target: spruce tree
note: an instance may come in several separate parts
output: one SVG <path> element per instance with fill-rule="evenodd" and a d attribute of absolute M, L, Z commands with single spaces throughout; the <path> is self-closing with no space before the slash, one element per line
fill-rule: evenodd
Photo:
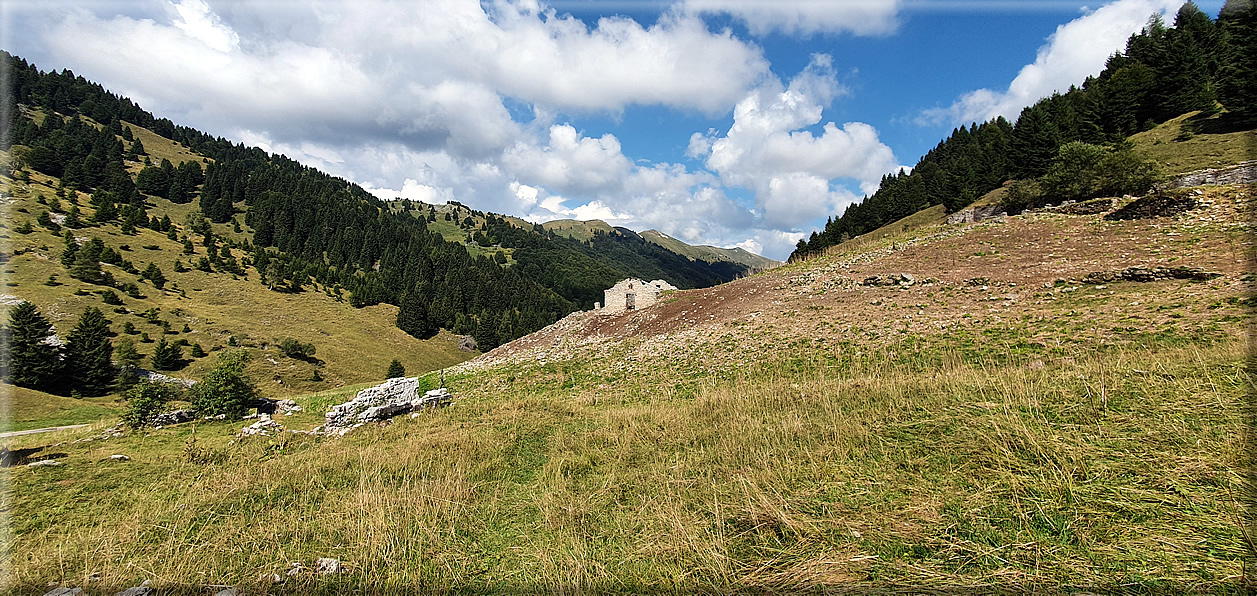
<path fill-rule="evenodd" d="M 400 378 L 405 376 L 405 369 L 398 359 L 394 358 L 389 365 L 386 374 L 386 379 Z"/>
<path fill-rule="evenodd" d="M 94 396 L 106 394 L 117 374 L 111 360 L 113 347 L 109 340 L 109 323 L 100 310 L 90 306 L 81 316 L 76 325 L 67 336 L 66 353 L 66 363 L 72 388 L 85 395 Z"/>
<path fill-rule="evenodd" d="M 9 337 L 9 363 L 7 380 L 16 386 L 45 390 L 52 389 L 62 371 L 62 355 L 59 347 L 49 342 L 49 338 L 54 335 L 52 325 L 31 302 L 23 301 L 10 310 L 8 331 Z"/>
<path fill-rule="evenodd" d="M 154 348 L 154 352 L 150 357 L 150 364 L 154 370 L 175 370 L 181 362 L 182 356 L 180 345 L 169 343 L 163 336 L 157 343 Z"/>

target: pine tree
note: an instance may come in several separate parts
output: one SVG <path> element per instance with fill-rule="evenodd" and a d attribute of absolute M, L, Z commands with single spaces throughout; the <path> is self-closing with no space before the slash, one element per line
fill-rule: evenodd
<path fill-rule="evenodd" d="M 61 257 L 61 263 L 67 270 L 71 269 L 76 261 L 78 252 L 80 247 L 72 231 L 67 229 L 63 237 L 65 248 Z"/>
<path fill-rule="evenodd" d="M 44 317 L 32 303 L 24 301 L 15 306 L 10 312 L 8 329 L 9 363 L 7 380 L 16 386 L 45 390 L 52 389 L 62 371 L 62 356 L 60 348 L 48 341 L 54 335 L 51 323 Z"/>
<path fill-rule="evenodd" d="M 170 343 L 163 337 L 157 343 L 154 348 L 154 352 L 150 357 L 150 364 L 154 370 L 175 370 L 181 364 L 182 358 L 181 348 L 179 345 Z"/>
<path fill-rule="evenodd" d="M 81 316 L 76 325 L 67 336 L 66 353 L 66 362 L 72 388 L 85 395 L 94 396 L 106 394 L 116 375 L 111 359 L 113 348 L 109 340 L 109 322 L 99 310 L 90 306 Z"/>
<path fill-rule="evenodd" d="M 1225 33 L 1224 59 L 1220 68 L 1218 97 L 1227 109 L 1250 123 L 1257 122 L 1257 2 L 1242 2 L 1235 0 L 1228 0 L 1220 12 L 1219 23 Z"/>
<path fill-rule="evenodd" d="M 386 374 L 386 379 L 400 378 L 405 376 L 405 369 L 398 359 L 394 358 L 389 365 Z"/>

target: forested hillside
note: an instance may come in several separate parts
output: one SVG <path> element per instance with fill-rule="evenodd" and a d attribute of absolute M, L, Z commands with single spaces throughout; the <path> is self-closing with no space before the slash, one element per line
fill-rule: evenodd
<path fill-rule="evenodd" d="M 1171 28 L 1155 16 L 1141 32 L 1129 38 L 1125 51 L 1111 56 L 1102 72 L 1062 94 L 1054 94 L 1023 110 L 1014 124 L 1000 118 L 958 129 L 919 160 L 911 172 L 885 175 L 877 191 L 798 244 L 790 259 L 803 258 L 931 206 L 944 205 L 949 212 L 957 211 L 1010 179 L 1034 179 L 1048 174 L 1054 163 L 1070 157 L 1118 155 L 1120 163 L 1141 165 L 1121 154 L 1130 150 L 1121 144 L 1127 137 L 1185 113 L 1200 110 L 1205 117 L 1225 109 L 1227 117 L 1212 121 L 1210 125 L 1241 129 L 1257 126 L 1257 3 L 1228 1 L 1215 21 L 1190 2 L 1181 7 Z M 1063 147 L 1077 142 L 1106 150 L 1074 146 L 1070 155 L 1060 155 Z"/>
<path fill-rule="evenodd" d="M 208 255 L 193 265 L 201 269 L 241 274 L 255 268 L 259 282 L 272 291 L 300 292 L 315 284 L 358 307 L 387 303 L 399 306 L 398 326 L 415 337 L 430 337 L 441 328 L 474 337 L 480 347 L 488 349 L 547 325 L 575 310 L 591 307 L 605 288 L 625 277 L 663 278 L 682 288 L 705 287 L 745 274 L 747 268 L 725 262 L 693 261 L 629 234 L 606 235 L 583 243 L 486 213 L 454 223 L 465 229 L 466 241 L 451 241 L 433 228 L 435 214 L 395 209 L 356 185 L 286 158 L 171 123 L 67 70 L 43 72 L 23 59 L 5 54 L 11 92 L 1 109 L 8 133 L 0 148 L 10 152 L 14 176 L 28 169 L 59 178 L 63 188 L 91 193 L 92 221 L 80 221 L 73 206 L 68 228 L 116 223 L 125 235 L 143 227 L 158 230 L 177 240 L 206 245 Z M 140 137 L 151 132 L 186 146 L 190 159 L 173 161 L 148 153 Z M 171 205 L 196 206 L 192 217 L 171 219 L 166 212 Z M 93 283 L 112 285 L 113 279 L 92 278 Z"/>

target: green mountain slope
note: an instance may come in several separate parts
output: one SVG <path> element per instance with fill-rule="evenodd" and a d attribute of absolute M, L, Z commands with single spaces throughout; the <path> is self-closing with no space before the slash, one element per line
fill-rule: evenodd
<path fill-rule="evenodd" d="M 723 248 L 706 245 L 691 245 L 656 230 L 647 230 L 640 234 L 643 239 L 691 259 L 712 262 L 724 261 L 744 265 L 753 270 L 759 271 L 773 267 L 780 264 L 780 262 L 750 252 L 738 247 L 732 248 Z"/>

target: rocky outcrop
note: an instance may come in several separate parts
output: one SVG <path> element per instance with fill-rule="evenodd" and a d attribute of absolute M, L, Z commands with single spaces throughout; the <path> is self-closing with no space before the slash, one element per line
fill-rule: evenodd
<path fill-rule="evenodd" d="M 452 398 L 449 392 L 444 388 L 429 391 L 421 395 L 419 379 L 415 377 L 390 379 L 383 384 L 360 391 L 354 399 L 330 408 L 325 415 L 324 433 L 331 435 L 342 436 L 354 428 L 370 422 L 385 420 L 394 416 L 422 409 L 438 407 L 448 404 Z"/>
<path fill-rule="evenodd" d="M 906 273 L 897 273 L 893 274 L 872 276 L 863 280 L 862 285 L 867 286 L 880 287 L 888 287 L 892 286 L 907 287 L 914 285 L 917 281 L 913 275 Z"/>
<path fill-rule="evenodd" d="M 1199 202 L 1196 197 L 1203 193 L 1198 190 L 1189 193 L 1180 191 L 1160 192 L 1148 195 L 1104 216 L 1105 220 L 1114 221 L 1174 216 L 1198 208 Z"/>
<path fill-rule="evenodd" d="M 1209 185 L 1234 184 L 1248 184 L 1257 183 L 1257 161 L 1248 161 L 1229 167 L 1194 171 L 1183 175 L 1175 179 L 1171 184 L 1175 187 L 1187 187 Z"/>
<path fill-rule="evenodd" d="M 185 422 L 191 421 L 195 419 L 195 412 L 190 409 L 181 409 L 159 414 L 154 417 L 151 424 L 156 427 L 168 426 Z"/>
<path fill-rule="evenodd" d="M 240 436 L 253 436 L 257 435 L 266 436 L 282 433 L 285 429 L 282 425 L 274 421 L 269 414 L 260 414 L 258 420 L 252 424 L 243 428 L 240 433 Z"/>
<path fill-rule="evenodd" d="M 957 224 L 974 223 L 993 218 L 1006 217 L 1005 209 L 1000 205 L 992 205 L 981 207 L 972 207 L 966 208 L 947 217 L 947 224 Z"/>
<path fill-rule="evenodd" d="M 1195 267 L 1147 267 L 1137 266 L 1118 271 L 1106 271 L 1089 273 L 1081 282 L 1094 285 L 1122 281 L 1147 282 L 1174 279 L 1202 281 L 1206 281 L 1220 277 L 1220 273 L 1206 271 Z"/>
<path fill-rule="evenodd" d="M 473 337 L 469 335 L 464 335 L 462 336 L 458 336 L 458 348 L 463 351 L 472 352 L 476 351 L 478 349 L 478 345 Z"/>

